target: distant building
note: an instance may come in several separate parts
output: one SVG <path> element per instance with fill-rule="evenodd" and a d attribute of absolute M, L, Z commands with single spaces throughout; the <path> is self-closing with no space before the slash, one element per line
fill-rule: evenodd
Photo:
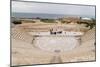
<path fill-rule="evenodd" d="M 93 22 L 92 18 L 83 17 L 82 19 L 81 17 L 81 22 L 93 23 Z"/>
<path fill-rule="evenodd" d="M 83 18 L 80 19 L 84 20 L 93 20 L 91 18 L 83 17 Z"/>
<path fill-rule="evenodd" d="M 78 23 L 76 22 L 80 21 L 81 18 L 79 17 L 64 17 L 63 19 L 62 17 L 62 22 L 69 23 Z"/>

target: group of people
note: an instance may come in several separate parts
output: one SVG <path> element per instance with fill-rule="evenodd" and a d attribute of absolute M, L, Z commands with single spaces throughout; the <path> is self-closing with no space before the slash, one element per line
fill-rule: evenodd
<path fill-rule="evenodd" d="M 54 29 L 50 29 L 50 34 L 52 34 L 56 35 L 57 34 L 61 34 L 62 32 L 63 31 L 59 31 L 55 30 L 54 32 Z"/>

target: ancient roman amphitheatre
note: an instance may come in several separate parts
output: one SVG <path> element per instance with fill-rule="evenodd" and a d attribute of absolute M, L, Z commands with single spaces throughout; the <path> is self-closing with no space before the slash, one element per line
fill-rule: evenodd
<path fill-rule="evenodd" d="M 17 65 L 23 65 L 40 64 L 44 64 L 61 63 L 73 62 L 90 61 L 95 61 L 95 26 L 95 19 L 87 18 L 75 17 L 71 17 L 67 16 L 69 17 L 65 17 L 57 19 L 50 19 L 32 18 L 20 18 L 20 21 L 15 21 L 16 18 L 14 17 L 11 18 L 15 20 L 11 22 L 11 47 L 12 45 L 11 51 L 12 49 L 11 53 L 12 57 L 11 56 L 12 66 Z"/>

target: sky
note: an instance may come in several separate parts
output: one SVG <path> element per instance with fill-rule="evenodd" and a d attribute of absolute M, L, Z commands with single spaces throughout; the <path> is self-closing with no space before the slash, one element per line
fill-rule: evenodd
<path fill-rule="evenodd" d="M 86 15 L 95 16 L 95 6 L 84 6 L 80 5 L 82 6 L 78 5 L 74 5 L 62 4 L 58 4 L 44 3 L 29 2 L 14 1 L 12 1 L 12 12 L 15 13 L 13 12 L 20 13 L 40 13 L 55 14 L 64 14 L 68 15 L 66 14 L 71 15 Z"/>

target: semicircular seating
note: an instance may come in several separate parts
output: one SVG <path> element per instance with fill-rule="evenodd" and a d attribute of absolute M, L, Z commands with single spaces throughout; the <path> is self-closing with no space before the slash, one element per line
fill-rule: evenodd
<path fill-rule="evenodd" d="M 13 63 L 11 64 L 16 65 L 25 65 L 29 64 L 27 65 L 32 64 L 39 64 L 54 63 L 52 62 L 56 63 L 71 62 L 84 61 L 88 61 L 95 60 L 95 52 L 91 51 L 94 50 L 95 50 L 94 44 L 95 40 L 95 29 L 92 29 L 86 32 L 81 38 L 81 44 L 76 48 L 75 48 L 72 50 L 65 52 L 67 51 L 63 52 L 60 52 L 58 55 L 58 57 L 54 57 L 57 56 L 57 53 L 52 52 L 44 51 L 35 47 L 34 44 L 33 42 L 32 44 L 32 39 L 33 41 L 34 36 L 31 35 L 23 29 L 22 30 L 20 29 L 13 28 L 11 33 L 12 41 L 12 61 Z M 54 59 L 56 60 L 51 60 Z"/>

